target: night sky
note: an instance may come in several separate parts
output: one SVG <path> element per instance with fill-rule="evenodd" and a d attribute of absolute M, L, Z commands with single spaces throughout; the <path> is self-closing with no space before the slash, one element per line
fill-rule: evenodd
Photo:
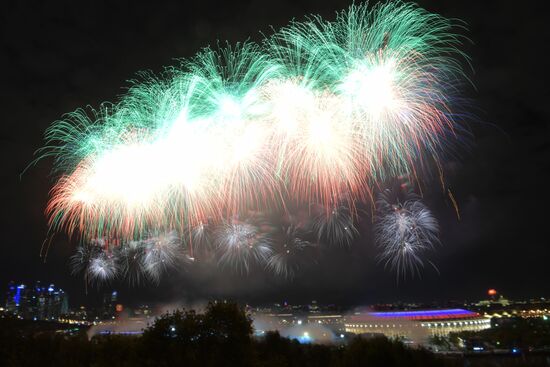
<path fill-rule="evenodd" d="M 512 298 L 550 296 L 550 247 L 548 222 L 550 151 L 547 48 L 550 35 L 541 2 L 518 2 L 508 5 L 501 1 L 419 1 L 425 9 L 467 22 L 469 30 L 463 33 L 472 41 L 462 49 L 471 56 L 472 70 L 467 72 L 474 86 L 465 86 L 464 95 L 469 98 L 467 124 L 473 136 L 444 163 L 446 181 L 457 200 L 462 215 L 459 222 L 449 199 L 436 178 L 427 178 L 425 200 L 440 222 L 442 244 L 431 257 L 440 273 L 427 266 L 420 277 L 398 282 L 394 273 L 377 264 L 368 219 L 359 224 L 362 235 L 351 248 L 330 250 L 290 283 L 257 272 L 244 276 L 222 272 L 202 271 L 173 274 L 159 285 L 132 287 L 117 283 L 103 288 L 100 292 L 116 287 L 127 302 L 175 302 L 227 297 L 254 303 L 277 301 L 301 302 L 315 299 L 320 302 L 356 305 L 399 300 L 415 301 L 480 299 L 490 287 Z M 54 178 L 50 173 L 52 162 L 45 159 L 19 176 L 33 158 L 33 152 L 42 145 L 43 131 L 64 113 L 88 105 L 96 107 L 103 101 L 114 101 L 137 71 L 148 69 L 155 71 L 176 63 L 173 59 L 192 56 L 202 47 L 216 44 L 217 39 L 230 41 L 261 40 L 260 31 L 270 35 L 270 26 L 277 28 L 313 12 L 333 20 L 335 11 L 346 8 L 352 1 L 224 1 L 134 2 L 67 1 L 29 2 L 10 0 L 0 6 L 1 45 L 0 57 L 2 186 L 1 215 L 0 290 L 3 295 L 8 280 L 53 282 L 69 292 L 72 305 L 92 301 L 99 291 L 93 289 L 86 297 L 82 277 L 71 276 L 67 261 L 75 246 L 63 235 L 56 236 L 46 262 L 39 257 L 41 246 L 47 235 L 46 219 L 43 213 Z"/>

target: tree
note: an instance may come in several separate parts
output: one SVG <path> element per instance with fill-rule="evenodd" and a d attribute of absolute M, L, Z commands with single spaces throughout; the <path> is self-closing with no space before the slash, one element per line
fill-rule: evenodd
<path fill-rule="evenodd" d="M 144 360 L 146 365 L 165 366 L 181 363 L 188 365 L 213 366 L 218 365 L 233 366 L 245 366 L 251 364 L 253 353 L 251 346 L 252 322 L 242 309 L 236 303 L 212 302 L 208 304 L 204 314 L 198 314 L 194 311 L 177 311 L 163 315 L 151 326 L 145 329 L 141 340 Z"/>

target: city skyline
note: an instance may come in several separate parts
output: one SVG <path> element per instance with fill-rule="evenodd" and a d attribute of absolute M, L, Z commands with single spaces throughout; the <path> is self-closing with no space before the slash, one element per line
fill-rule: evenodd
<path fill-rule="evenodd" d="M 86 303 L 69 303 L 70 295 L 52 283 L 44 283 L 39 280 L 31 283 L 26 283 L 10 281 L 3 293 L 0 303 L 0 312 L 24 319 L 37 321 L 52 321 L 67 320 L 67 316 L 81 314 L 82 320 L 118 320 L 122 314 L 155 317 L 166 312 L 179 308 L 201 310 L 210 302 L 235 302 L 230 299 L 207 299 L 190 301 L 182 299 L 177 302 L 162 303 L 155 301 L 146 302 L 126 297 L 115 289 L 103 289 L 93 303 L 89 298 Z M 419 316 L 438 317 L 439 313 L 450 314 L 471 314 L 475 311 L 483 313 L 488 319 L 505 310 L 527 313 L 521 317 L 532 317 L 527 314 L 529 309 L 550 304 L 550 297 L 532 297 L 524 299 L 511 299 L 494 289 L 490 289 L 476 299 L 455 299 L 423 301 L 413 300 L 400 300 L 392 302 L 379 302 L 368 304 L 349 304 L 325 303 L 312 300 L 297 303 L 286 300 L 276 300 L 254 303 L 241 302 L 241 307 L 254 312 L 284 315 L 289 311 L 305 314 L 310 313 L 339 314 L 349 316 L 366 313 L 374 317 L 398 318 Z"/>

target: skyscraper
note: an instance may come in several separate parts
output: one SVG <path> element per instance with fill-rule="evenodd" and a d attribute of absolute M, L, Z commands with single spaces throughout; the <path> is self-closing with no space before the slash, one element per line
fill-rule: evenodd
<path fill-rule="evenodd" d="M 10 314 L 27 319 L 42 320 L 57 320 L 60 316 L 68 313 L 68 296 L 62 289 L 56 288 L 52 283 L 48 286 L 42 286 L 41 282 L 37 281 L 34 287 L 30 287 L 24 284 L 17 284 L 12 281 L 8 286 L 6 305 L 6 311 Z"/>
<path fill-rule="evenodd" d="M 114 317 L 116 313 L 116 306 L 118 297 L 118 293 L 115 289 L 115 291 L 105 293 L 103 299 L 103 305 L 102 309 L 101 316 L 104 319 L 110 319 Z"/>

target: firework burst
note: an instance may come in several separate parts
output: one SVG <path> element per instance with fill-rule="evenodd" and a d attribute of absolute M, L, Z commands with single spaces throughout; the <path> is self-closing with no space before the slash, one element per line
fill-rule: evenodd
<path fill-rule="evenodd" d="M 185 253 L 183 244 L 175 231 L 172 231 L 166 234 L 150 237 L 143 243 L 144 253 L 142 258 L 143 264 L 143 268 L 149 279 L 157 283 L 159 282 L 162 275 L 166 271 L 178 269 L 185 263 L 190 261 L 190 257 Z"/>
<path fill-rule="evenodd" d="M 306 239 L 309 235 L 292 223 L 290 225 L 281 228 L 282 236 L 282 240 L 275 243 L 273 247 L 273 253 L 269 258 L 267 264 L 267 268 L 272 271 L 275 275 L 288 279 L 292 279 L 304 264 L 313 260 L 306 253 L 307 250 L 316 247 L 316 244 Z"/>
<path fill-rule="evenodd" d="M 240 272 L 244 273 L 248 273 L 253 263 L 264 265 L 272 253 L 270 238 L 260 231 L 260 227 L 248 222 L 241 222 L 234 220 L 233 221 L 224 223 L 217 229 L 215 234 L 216 240 L 216 245 L 219 252 L 219 264 L 223 266 L 227 266 Z"/>
<path fill-rule="evenodd" d="M 359 235 L 359 232 L 355 226 L 352 213 L 349 207 L 345 205 L 338 205 L 327 211 L 324 207 L 313 219 L 312 229 L 316 234 L 319 241 L 332 245 L 350 245 L 354 239 Z"/>
<path fill-rule="evenodd" d="M 435 245 L 439 243 L 438 236 L 439 229 L 437 221 L 433 216 L 430 210 L 421 202 L 419 197 L 410 192 L 407 193 L 404 201 L 392 200 L 392 192 L 387 190 L 379 195 L 377 202 L 378 207 L 374 230 L 377 244 L 383 250 L 379 256 L 380 260 L 397 272 L 398 276 L 404 276 L 408 273 L 417 273 L 424 264 L 423 255 L 428 251 L 433 249 Z"/>
<path fill-rule="evenodd" d="M 115 261 L 115 258 L 112 253 L 104 248 L 103 241 L 93 241 L 93 242 L 79 246 L 70 261 L 73 273 L 83 273 L 88 283 L 97 284 L 111 281 L 117 274 L 117 269 Z"/>
<path fill-rule="evenodd" d="M 142 242 L 138 241 L 131 241 L 119 247 L 118 246 L 116 255 L 117 263 L 120 273 L 130 284 L 135 285 L 142 283 L 148 274 L 145 267 L 144 261 L 145 253 Z"/>
<path fill-rule="evenodd" d="M 463 76 L 460 60 L 466 58 L 458 49 L 462 41 L 451 21 L 410 4 L 396 2 L 373 6 L 355 5 L 338 14 L 334 22 L 312 17 L 281 29 L 259 45 L 248 43 L 208 48 L 157 75 L 147 72 L 139 74 L 119 101 L 93 110 L 78 110 L 63 117 L 46 131 L 46 146 L 39 151 L 39 158 L 53 156 L 57 178 L 46 211 L 52 232 L 65 231 L 86 242 L 96 238 L 115 238 L 122 246 L 115 255 L 124 275 L 136 280 L 138 274 L 152 272 L 157 279 L 158 268 L 172 268 L 171 263 L 154 257 L 173 253 L 171 244 L 161 249 L 143 243 L 153 233 L 176 233 L 191 246 L 210 242 L 202 225 L 213 223 L 212 237 L 222 264 L 231 264 L 246 273 L 252 260 L 264 263 L 272 251 L 270 241 L 262 237 L 254 224 L 233 220 L 249 211 L 273 212 L 286 209 L 286 200 L 297 206 L 320 205 L 313 222 L 320 241 L 349 244 L 358 233 L 354 225 L 356 203 L 370 202 L 372 189 L 385 179 L 400 175 L 420 175 L 428 160 L 440 161 L 446 142 L 461 130 L 451 109 Z M 351 203 L 351 207 L 341 208 L 341 202 Z"/>

